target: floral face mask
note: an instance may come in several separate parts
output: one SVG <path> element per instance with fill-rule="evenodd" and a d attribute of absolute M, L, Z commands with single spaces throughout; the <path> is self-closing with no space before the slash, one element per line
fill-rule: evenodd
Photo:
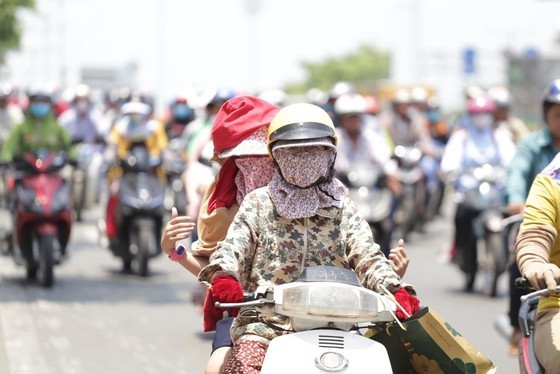
<path fill-rule="evenodd" d="M 323 177 L 328 178 L 331 172 L 330 168 L 335 158 L 335 153 L 333 149 L 323 149 L 318 147 L 312 150 L 300 150 L 297 148 L 282 148 L 274 151 L 274 157 L 278 165 L 284 179 L 289 183 L 300 188 L 309 188 Z"/>

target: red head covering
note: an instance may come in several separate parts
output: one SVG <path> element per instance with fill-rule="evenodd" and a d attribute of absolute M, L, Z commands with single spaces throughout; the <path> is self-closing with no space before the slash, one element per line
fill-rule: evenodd
<path fill-rule="evenodd" d="M 279 108 L 265 101 L 255 97 L 249 96 L 238 96 L 224 103 L 217 114 L 211 130 L 214 147 L 214 152 L 220 153 L 225 149 L 233 147 L 239 144 L 258 129 L 263 126 L 268 126 Z"/>
<path fill-rule="evenodd" d="M 226 149 L 231 148 L 236 146 L 260 128 L 264 126 L 268 126 L 279 108 L 261 99 L 251 96 L 238 96 L 224 103 L 217 114 L 211 130 L 215 153 L 219 153 Z M 214 191 L 210 197 L 208 204 L 207 212 L 211 213 L 215 208 L 224 207 L 228 208 L 236 202 L 237 190 L 235 183 L 235 176 L 238 170 L 235 164 L 234 159 L 230 158 L 222 165 L 216 182 Z"/>

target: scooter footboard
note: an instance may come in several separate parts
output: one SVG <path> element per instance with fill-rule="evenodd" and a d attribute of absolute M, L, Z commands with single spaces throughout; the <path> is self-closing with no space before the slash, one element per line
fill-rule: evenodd
<path fill-rule="evenodd" d="M 379 373 L 393 373 L 386 348 L 382 344 L 359 335 L 337 330 L 312 330 L 289 334 L 273 339 L 270 344 L 262 368 L 261 374 L 288 373 L 363 373 L 368 368 L 374 368 L 372 372 Z"/>

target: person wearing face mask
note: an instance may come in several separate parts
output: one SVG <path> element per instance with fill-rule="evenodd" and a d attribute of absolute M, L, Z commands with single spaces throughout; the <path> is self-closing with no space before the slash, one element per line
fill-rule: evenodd
<path fill-rule="evenodd" d="M 336 170 L 338 178 L 344 183 L 350 182 L 349 178 L 354 172 L 366 169 L 376 171 L 383 176 L 379 178 L 378 186 L 388 187 L 392 195 L 392 204 L 395 208 L 402 193 L 402 188 L 397 173 L 398 166 L 395 160 L 391 159 L 391 146 L 387 138 L 381 133 L 372 129 L 366 122 L 366 113 L 367 103 L 363 95 L 355 93 L 341 95 L 334 103 L 334 111 L 338 125 L 336 130 L 339 141 L 336 163 Z M 371 223 L 375 231 L 375 237 L 384 253 L 389 256 L 394 221 L 393 216 L 394 208 L 387 218 L 381 221 Z M 376 201 L 371 201 L 371 206 L 374 210 Z"/>
<path fill-rule="evenodd" d="M 243 300 L 243 291 L 254 292 L 258 286 L 280 284 L 295 280 L 306 266 L 328 265 L 355 270 L 366 288 L 378 291 L 382 285 L 392 292 L 399 303 L 412 315 L 419 309 L 419 302 L 412 287 L 404 286 L 388 260 L 374 241 L 368 224 L 358 213 L 357 206 L 346 196 L 347 190 L 340 181 L 332 176 L 337 152 L 337 137 L 332 119 L 326 111 L 314 104 L 300 103 L 286 106 L 276 113 L 268 129 L 267 147 L 275 168 L 271 181 L 265 187 L 256 189 L 245 196 L 224 240 L 219 242 L 210 262 L 199 274 L 199 280 L 211 284 L 210 293 L 211 301 L 238 302 Z M 290 327 L 287 319 L 279 314 L 268 317 L 242 318 L 241 314 L 234 319 L 230 335 L 234 344 L 222 373 L 259 373 L 270 340 L 289 331 Z M 208 308 L 206 314 L 222 315 L 224 309 Z M 239 310 L 232 309 L 228 311 L 236 317 Z M 397 317 L 404 318 L 404 314 L 398 310 Z"/>
<path fill-rule="evenodd" d="M 71 108 L 65 111 L 58 119 L 60 124 L 67 129 L 74 143 L 84 142 L 87 143 L 93 143 L 104 138 L 99 125 L 101 121 L 100 114 L 93 110 L 90 95 L 90 88 L 86 85 L 78 85 L 75 90 L 74 96 L 71 103 Z"/>
<path fill-rule="evenodd" d="M 28 94 L 29 104 L 25 112 L 25 118 L 23 122 L 13 127 L 3 145 L 0 155 L 0 159 L 5 162 L 10 162 L 17 156 L 40 149 L 44 149 L 56 152 L 63 151 L 67 151 L 71 158 L 75 158 L 75 151 L 71 144 L 71 139 L 67 131 L 57 123 L 52 114 L 52 98 L 48 91 L 41 89 L 34 89 Z"/>
<path fill-rule="evenodd" d="M 213 146 L 211 130 L 213 125 L 222 106 L 225 102 L 237 96 L 237 92 L 226 88 L 221 88 L 217 89 L 211 89 L 207 94 L 210 98 L 205 106 L 204 113 L 191 122 L 185 129 L 181 137 L 186 145 L 185 154 L 187 165 L 186 171 L 183 175 L 184 183 L 186 187 L 187 215 L 196 218 L 204 193 L 207 189 L 211 179 L 212 165 L 210 160 L 213 153 Z M 194 237 L 196 240 L 196 232 Z"/>
<path fill-rule="evenodd" d="M 495 104 L 496 105 L 496 109 L 494 113 L 494 127 L 507 133 L 511 137 L 515 144 L 518 144 L 520 140 L 531 132 L 523 120 L 514 116 L 511 112 L 511 104 L 512 100 L 510 92 L 506 87 L 500 86 L 495 86 L 489 89 L 488 94 Z"/>
<path fill-rule="evenodd" d="M 162 158 L 167 149 L 168 141 L 163 124 L 151 117 L 151 108 L 148 104 L 138 101 L 132 101 L 123 105 L 120 110 L 121 116 L 112 129 L 108 139 L 107 146 L 104 152 L 104 165 L 101 170 L 106 170 L 106 175 L 108 187 L 105 221 L 101 226 L 105 228 L 104 233 L 107 237 L 111 248 L 118 248 L 118 234 L 117 209 L 119 205 L 119 183 L 124 170 L 118 165 L 118 161 L 124 159 L 131 148 L 136 145 L 141 144 L 145 147 L 150 157 L 155 159 Z M 166 182 L 165 171 L 159 166 L 156 172 L 164 185 Z"/>
<path fill-rule="evenodd" d="M 169 118 L 165 126 L 167 135 L 170 140 L 181 136 L 184 132 L 188 124 L 196 119 L 196 114 L 193 108 L 189 104 L 187 99 L 182 96 L 177 96 L 171 103 L 169 107 Z"/>
<path fill-rule="evenodd" d="M 507 168 L 515 151 L 515 146 L 510 137 L 503 134 L 493 128 L 493 113 L 495 109 L 495 105 L 488 97 L 481 96 L 467 100 L 467 120 L 466 125 L 456 130 L 451 136 L 444 149 L 440 167 L 441 172 L 455 179 L 455 190 L 459 192 L 465 192 L 474 186 L 472 174 L 464 172 L 486 164 Z M 454 241 L 451 251 L 452 257 L 460 258 L 460 254 L 470 250 L 475 255 L 470 257 L 473 263 L 460 262 L 461 269 L 469 274 L 466 269 L 477 266 L 476 251 L 476 236 L 471 223 L 480 212 L 472 208 L 463 202 L 459 202 L 456 208 L 455 217 L 455 232 Z M 472 291 L 474 283 L 474 277 L 466 276 L 465 291 Z"/>
<path fill-rule="evenodd" d="M 87 163 L 80 163 L 74 171 L 73 179 L 82 171 L 87 179 L 82 195 L 73 193 L 79 199 L 75 207 L 79 204 L 85 209 L 91 206 L 94 202 L 99 200 L 99 192 L 101 189 L 101 183 L 104 172 L 102 168 L 103 160 L 103 149 L 108 129 L 102 129 L 101 113 L 97 111 L 93 108 L 89 86 L 82 84 L 75 88 L 70 108 L 63 112 L 58 118 L 58 122 L 67 130 L 71 137 L 72 143 L 76 145 L 76 149 L 79 160 L 88 160 Z M 81 209 L 79 207 L 77 216 L 77 220 L 81 220 Z"/>
<path fill-rule="evenodd" d="M 172 258 L 196 276 L 209 261 L 209 256 L 214 252 L 219 241 L 224 239 L 227 231 L 245 196 L 252 191 L 268 184 L 274 172 L 274 167 L 268 155 L 266 143 L 268 126 L 278 107 L 258 98 L 250 96 L 239 96 L 229 100 L 221 107 L 211 128 L 211 136 L 214 153 L 212 161 L 220 165 L 220 170 L 204 196 L 197 218 L 198 239 L 192 243 L 187 255 L 180 258 Z M 212 353 L 204 373 L 219 373 L 232 344 L 229 333 L 233 317 L 221 318 L 224 316 L 205 313 L 204 324 L 204 331 L 216 331 L 212 345 Z M 172 256 L 177 245 L 190 236 L 194 227 L 193 216 L 177 216 L 177 210 L 173 208 L 171 220 L 165 224 L 162 234 L 161 243 L 163 251 Z M 195 295 L 203 302 L 207 287 L 203 287 L 202 296 L 198 295 L 199 291 L 195 291 Z"/>

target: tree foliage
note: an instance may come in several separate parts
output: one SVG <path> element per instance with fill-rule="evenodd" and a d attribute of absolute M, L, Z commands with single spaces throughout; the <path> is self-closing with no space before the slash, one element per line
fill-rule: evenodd
<path fill-rule="evenodd" d="M 330 57 L 323 61 L 315 63 L 311 62 L 303 62 L 302 66 L 307 73 L 306 79 L 302 82 L 288 84 L 284 89 L 291 93 L 304 92 L 311 88 L 318 88 L 323 90 L 327 90 L 335 83 L 339 81 L 345 81 L 353 83 L 357 85 L 365 85 L 374 86 L 375 82 L 389 77 L 389 70 L 390 56 L 387 52 L 382 52 L 368 45 L 362 45 L 354 52 L 338 57 Z"/>
<path fill-rule="evenodd" d="M 35 4 L 35 0 L 0 0 L 0 67 L 4 62 L 6 54 L 9 50 L 17 49 L 20 45 L 21 33 L 21 26 L 17 14 L 18 9 L 23 8 L 34 8 Z"/>

